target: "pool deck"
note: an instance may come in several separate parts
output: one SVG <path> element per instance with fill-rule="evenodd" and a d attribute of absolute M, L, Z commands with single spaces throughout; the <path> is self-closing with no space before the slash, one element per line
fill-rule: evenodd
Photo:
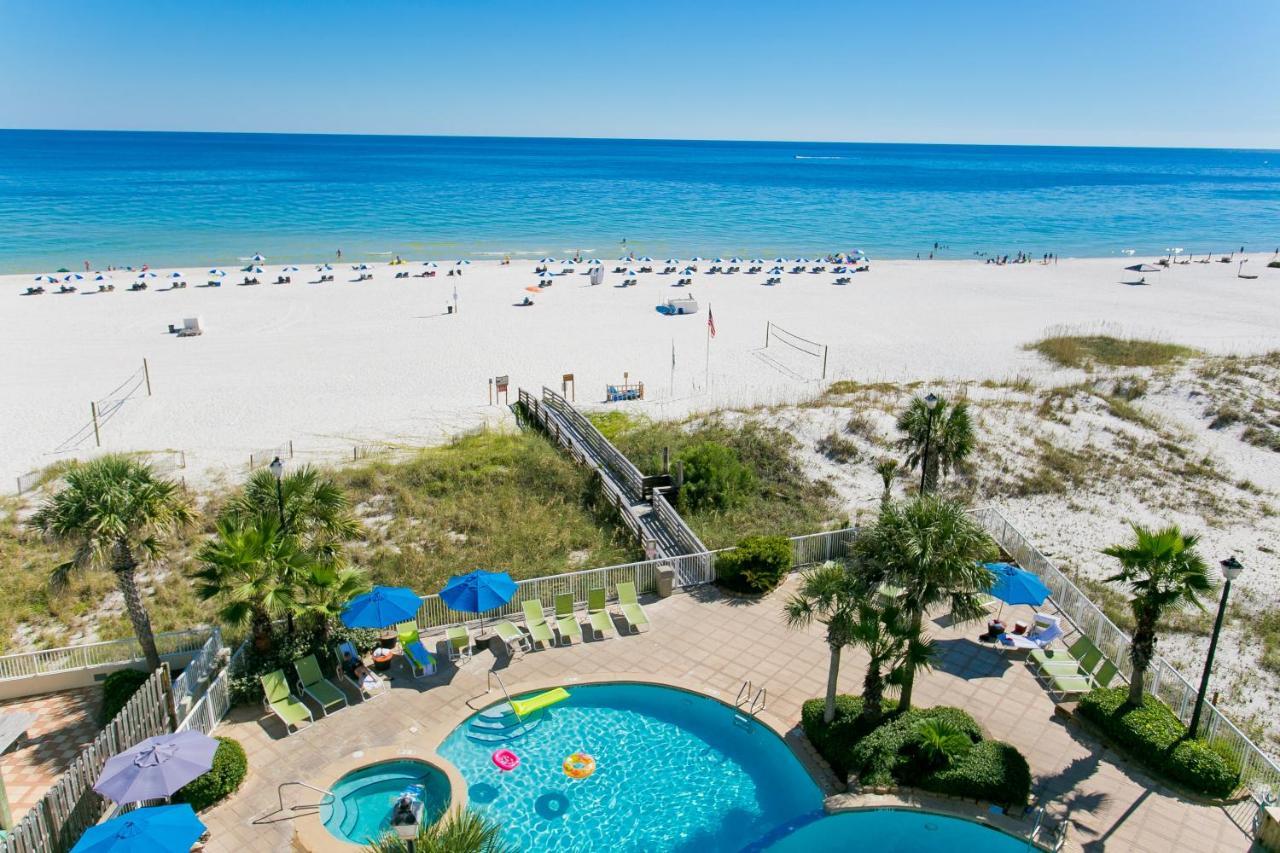
<path fill-rule="evenodd" d="M 645 633 L 497 658 L 486 649 L 460 667 L 445 663 L 433 677 L 413 681 L 397 664 L 391 695 L 338 711 L 286 739 L 282 725 L 255 707 L 237 707 L 215 733 L 239 739 L 249 755 L 250 772 L 236 796 L 202 815 L 213 835 L 206 851 L 294 851 L 295 828 L 319 828 L 315 815 L 278 814 L 277 785 L 298 779 L 322 787 L 334 780 L 324 768 L 348 765 L 357 751 L 385 755 L 408 749 L 429 759 L 444 737 L 474 711 L 503 698 L 498 687 L 486 694 L 486 673 L 494 669 L 513 694 L 543 687 L 610 680 L 648 681 L 696 690 L 732 704 L 745 679 L 768 689 L 768 706 L 760 720 L 783 735 L 829 793 L 836 781 L 815 759 L 797 727 L 802 703 L 824 691 L 829 657 L 819 628 L 793 632 L 783 622 L 782 603 L 796 579 L 763 600 L 734 599 L 707 588 L 644 603 L 653 626 Z M 949 704 L 965 708 L 995 737 L 1014 744 L 1029 758 L 1034 791 L 1049 804 L 1050 820 L 1069 822 L 1066 851 L 1242 852 L 1251 846 L 1243 809 L 1195 804 L 1158 784 L 1079 729 L 1054 718 L 1054 703 L 1023 663 L 973 641 L 981 627 L 950 628 L 943 617 L 935 621 L 932 632 L 940 653 L 933 670 L 917 677 L 915 705 Z M 856 649 L 845 649 L 840 676 L 841 692 L 859 693 L 866 657 Z M 285 806 L 314 801 L 316 794 L 295 786 L 284 793 Z M 1029 608 L 1005 608 L 1005 617 L 1026 618 Z M 359 851 L 353 844 L 332 848 Z"/>

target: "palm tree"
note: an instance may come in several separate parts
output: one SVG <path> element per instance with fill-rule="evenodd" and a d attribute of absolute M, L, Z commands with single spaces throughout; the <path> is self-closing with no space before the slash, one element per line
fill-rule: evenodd
<path fill-rule="evenodd" d="M 875 466 L 875 471 L 882 478 L 883 488 L 881 500 L 882 507 L 891 500 L 891 491 L 892 483 L 899 473 L 899 462 L 892 458 L 882 458 Z"/>
<path fill-rule="evenodd" d="M 897 428 L 902 435 L 896 446 L 907 453 L 906 466 L 912 470 L 923 464 L 925 468 L 922 473 L 922 493 L 936 490 L 940 474 L 947 474 L 957 467 L 974 449 L 975 437 L 967 403 L 962 401 L 951 405 L 945 398 L 929 396 L 930 398 L 915 397 L 898 418 Z M 934 403 L 931 409 L 928 401 L 931 397 Z"/>
<path fill-rule="evenodd" d="M 71 467 L 65 475 L 65 487 L 45 501 L 27 524 L 55 540 L 75 543 L 73 558 L 55 569 L 50 582 L 55 585 L 64 584 L 71 569 L 105 565 L 114 573 L 134 630 L 150 669 L 161 667 L 148 613 L 137 585 L 139 558 L 154 560 L 162 556 L 167 539 L 191 522 L 195 514 L 181 487 L 173 481 L 155 475 L 148 464 L 126 455 L 113 454 Z"/>
<path fill-rule="evenodd" d="M 785 618 L 789 627 L 800 629 L 806 628 L 816 621 L 826 626 L 826 638 L 830 655 L 824 710 L 824 722 L 831 723 L 834 719 L 840 661 L 843 648 L 853 643 L 863 595 L 854 576 L 840 563 L 828 562 L 804 574 L 798 591 L 791 596 L 784 608 Z"/>
<path fill-rule="evenodd" d="M 1200 537 L 1182 533 L 1176 524 L 1155 531 L 1133 523 L 1134 542 L 1105 548 L 1103 553 L 1120 561 L 1121 570 L 1105 581 L 1126 584 L 1132 594 L 1130 607 L 1136 621 L 1130 649 L 1132 668 L 1127 704 L 1137 707 L 1142 705 L 1146 670 L 1155 654 L 1158 624 L 1166 610 L 1190 605 L 1205 609 L 1199 595 L 1214 588 L 1206 564 L 1196 549 Z"/>
<path fill-rule="evenodd" d="M 353 598 L 370 590 L 371 584 L 367 574 L 362 568 L 343 565 L 331 577 L 303 579 L 297 609 L 310 620 L 310 626 L 319 636 L 323 644 L 327 645 L 331 627 L 338 618 L 346 604 Z"/>
<path fill-rule="evenodd" d="M 269 514 L 279 516 L 281 502 L 283 507 L 284 526 L 287 532 L 301 538 L 307 548 L 315 550 L 321 561 L 338 553 L 340 543 L 357 538 L 361 532 L 360 522 L 351 514 L 349 501 L 344 491 L 330 478 L 311 466 L 304 466 L 287 474 L 278 482 L 270 469 L 261 469 L 252 475 L 239 494 L 227 508 L 226 515 L 249 519 Z"/>
<path fill-rule="evenodd" d="M 282 532 L 276 513 L 271 513 L 248 518 L 229 514 L 218 521 L 214 538 L 206 542 L 198 554 L 199 568 L 193 573 L 197 595 L 204 600 L 218 600 L 218 615 L 223 622 L 236 627 L 250 626 L 256 649 L 265 652 L 272 646 L 271 626 L 274 619 L 301 613 L 305 585 L 316 580 L 316 558 L 296 537 Z"/>
<path fill-rule="evenodd" d="M 994 543 L 961 504 L 927 495 L 885 505 L 876 522 L 856 537 L 850 553 L 867 589 L 886 582 L 902 590 L 898 602 L 905 612 L 912 637 L 908 654 L 912 660 L 920 659 L 920 646 L 927 642 L 922 632 L 925 612 L 947 602 L 957 623 L 978 618 L 983 614 L 979 594 L 989 590 L 994 578 L 981 563 L 996 557 Z M 922 663 L 901 672 L 900 710 L 910 709 L 916 669 L 928 664 Z"/>
<path fill-rule="evenodd" d="M 869 597 L 858 604 L 856 620 L 851 630 L 851 643 L 862 648 L 868 653 L 869 659 L 863 682 L 863 706 L 860 716 L 872 727 L 878 723 L 883 713 L 883 698 L 886 684 L 900 684 L 908 670 L 913 671 L 928 664 L 934 652 L 931 639 L 913 636 L 911 622 L 904 610 L 895 602 L 880 597 L 879 604 Z"/>
<path fill-rule="evenodd" d="M 921 720 L 915 725 L 915 732 L 919 738 L 919 748 L 922 755 L 929 764 L 946 766 L 969 752 L 974 744 L 967 735 L 952 723 L 942 719 L 933 718 Z"/>
<path fill-rule="evenodd" d="M 501 839 L 501 827 L 480 814 L 470 809 L 459 809 L 449 813 L 434 823 L 425 822 L 419 825 L 416 839 L 411 843 L 392 833 L 387 833 L 366 848 L 371 853 L 468 853 L 515 853 L 516 848 Z"/>

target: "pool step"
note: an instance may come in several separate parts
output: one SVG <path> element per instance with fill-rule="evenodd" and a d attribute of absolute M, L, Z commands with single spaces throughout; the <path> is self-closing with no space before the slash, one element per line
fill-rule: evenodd
<path fill-rule="evenodd" d="M 500 743 L 509 741 L 522 736 L 535 728 L 540 724 L 543 714 L 539 712 L 522 719 L 516 716 L 507 702 L 480 713 L 468 724 L 467 737 L 474 741 L 488 743 Z"/>

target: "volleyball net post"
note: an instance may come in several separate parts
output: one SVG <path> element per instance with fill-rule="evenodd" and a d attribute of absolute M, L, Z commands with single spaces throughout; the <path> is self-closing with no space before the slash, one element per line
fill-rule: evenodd
<path fill-rule="evenodd" d="M 829 345 L 801 337 L 770 321 L 766 321 L 766 330 L 765 345 L 766 349 L 776 345 L 784 345 L 805 355 L 821 360 L 821 377 L 824 381 L 827 374 Z"/>

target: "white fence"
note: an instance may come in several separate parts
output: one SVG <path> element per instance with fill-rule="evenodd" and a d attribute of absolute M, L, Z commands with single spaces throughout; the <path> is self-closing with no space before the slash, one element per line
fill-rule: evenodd
<path fill-rule="evenodd" d="M 707 551 L 706 546 L 678 513 L 663 494 L 655 492 L 651 499 L 651 505 L 655 513 L 664 526 L 676 539 L 678 544 L 685 552 L 693 554 Z"/>
<path fill-rule="evenodd" d="M 136 637 L 117 640 L 0 656 L 0 679 L 24 678 L 74 669 L 136 661 L 145 658 Z M 210 637 L 211 629 L 193 629 L 184 631 L 166 632 L 155 635 L 157 650 L 161 656 L 199 650 Z"/>
<path fill-rule="evenodd" d="M 211 674 L 224 645 L 220 628 L 215 627 L 200 650 L 191 660 L 180 675 L 174 680 L 173 687 L 174 700 L 177 707 L 182 708 L 198 694 L 201 685 Z"/>
<path fill-rule="evenodd" d="M 542 404 L 553 410 L 573 425 L 600 460 L 638 497 L 642 491 L 642 475 L 636 466 L 610 442 L 603 435 L 586 417 L 560 395 L 545 386 L 542 391 Z"/>
<path fill-rule="evenodd" d="M 1094 603 L 995 508 L 988 507 L 973 511 L 974 515 L 1005 552 L 1023 568 L 1035 573 L 1051 590 L 1051 597 L 1058 608 L 1079 631 L 1089 637 L 1128 678 L 1132 670 L 1129 654 L 1131 638 L 1111 621 Z M 1280 786 L 1280 767 L 1232 723 L 1207 699 L 1202 714 L 1202 736 L 1228 751 L 1240 765 L 1242 784 Z M 1165 702 L 1185 724 L 1189 723 L 1198 690 L 1197 686 L 1161 657 L 1156 655 L 1148 669 L 1146 690 Z"/>
<path fill-rule="evenodd" d="M 174 731 L 196 730 L 209 735 L 231 708 L 230 685 L 230 677 L 246 647 L 247 641 L 239 646 L 228 663 L 210 683 L 202 697 L 194 704 Z"/>

